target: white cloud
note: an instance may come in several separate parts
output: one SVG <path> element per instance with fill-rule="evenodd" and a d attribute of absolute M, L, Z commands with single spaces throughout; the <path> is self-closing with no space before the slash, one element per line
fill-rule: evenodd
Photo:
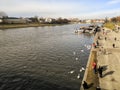
<path fill-rule="evenodd" d="M 17 0 L 11 0 L 11 2 L 7 2 L 7 0 L 3 1 L 2 2 L 2 6 L 0 3 L 1 8 L 0 8 L 1 10 L 6 12 L 6 13 L 13 15 L 13 13 L 16 17 L 16 15 L 20 15 L 21 17 L 22 13 L 24 16 L 26 13 L 26 16 L 31 16 L 27 14 L 29 14 L 33 15 L 33 14 L 35 15 L 37 14 L 42 15 L 53 16 L 57 15 L 55 16 L 61 16 L 59 15 L 64 16 L 67 14 L 74 14 L 74 12 L 79 12 L 77 11 L 81 12 L 85 10 L 88 10 L 89 8 L 85 6 L 78 4 L 74 3 L 76 4 L 72 3 L 49 3 L 39 2 L 41 1 L 37 2 L 31 1 L 17 2 Z"/>
<path fill-rule="evenodd" d="M 53 2 L 51 1 L 53 0 L 50 0 L 51 2 L 47 2 L 41 0 L 37 1 L 39 0 L 20 0 L 22 1 L 18 0 L 0 0 L 0 10 L 5 12 L 9 15 L 7 16 L 32 16 L 36 15 L 46 17 L 74 17 L 91 18 L 102 18 L 108 16 L 116 16 L 116 14 L 119 15 L 120 11 L 120 9 L 108 10 L 110 9 L 102 9 L 101 5 L 96 4 L 92 5 L 90 4 L 86 5 L 81 3 L 71 2 L 72 3 L 68 2 Z M 109 1 L 109 5 L 110 4 L 120 3 L 120 0 L 113 0 Z M 49 0 L 45 0 L 48 1 L 49 1 Z M 107 7 L 106 5 L 105 7 Z M 95 8 L 96 7 L 98 8 Z"/>
<path fill-rule="evenodd" d="M 120 3 L 120 0 L 112 0 L 107 3 L 109 4 L 116 4 Z"/>
<path fill-rule="evenodd" d="M 91 18 L 91 19 L 100 18 L 110 17 L 119 16 L 120 14 L 120 8 L 116 9 L 114 9 L 105 11 L 101 11 L 92 13 L 92 12 L 88 14 L 82 14 L 80 17 L 85 19 L 88 18 L 86 19 Z"/>

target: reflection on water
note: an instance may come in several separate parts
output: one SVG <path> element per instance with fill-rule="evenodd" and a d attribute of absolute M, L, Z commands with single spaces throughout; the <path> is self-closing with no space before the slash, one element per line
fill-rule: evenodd
<path fill-rule="evenodd" d="M 76 35 L 74 32 L 75 28 L 79 28 L 80 24 L 73 24 L 71 25 L 56 26 L 44 27 L 27 28 L 4 30 L 0 30 L 0 90 L 79 90 L 81 81 L 82 80 L 84 71 L 80 72 L 80 69 L 82 66 L 85 67 L 89 54 L 89 49 L 86 47 L 89 46 L 92 42 L 93 36 L 92 36 L 88 34 L 84 34 Z M 78 75 L 80 75 L 80 79 L 77 79 Z"/>

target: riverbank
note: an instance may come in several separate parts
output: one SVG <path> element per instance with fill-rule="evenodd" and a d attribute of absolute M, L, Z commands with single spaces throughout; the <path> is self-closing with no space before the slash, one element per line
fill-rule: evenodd
<path fill-rule="evenodd" d="M 105 50 L 104 54 L 103 52 L 99 52 L 98 50 L 98 57 L 97 55 L 98 63 L 99 65 L 103 67 L 103 77 L 101 78 L 99 78 L 100 86 L 102 90 L 119 90 L 120 86 L 119 87 L 120 83 L 120 79 L 119 81 L 120 77 L 119 79 L 120 71 L 119 72 L 120 68 L 120 65 L 119 67 L 120 63 L 120 41 L 119 43 L 120 39 L 120 32 L 118 31 L 114 31 L 110 30 L 112 29 L 104 28 L 104 32 L 106 32 L 106 34 L 103 34 L 102 32 L 98 34 L 101 36 L 101 40 L 99 40 L 101 47 L 103 47 L 104 52 Z M 115 44 L 115 47 L 112 45 Z M 106 41 L 105 39 L 106 36 Z"/>
<path fill-rule="evenodd" d="M 120 41 L 119 43 L 120 37 L 120 32 L 116 30 L 112 31 L 114 30 L 109 29 L 104 27 L 101 31 L 102 32 L 98 32 L 94 39 L 94 43 L 97 39 L 99 43 L 99 45 L 96 49 L 92 48 L 90 54 L 86 70 L 83 80 L 84 81 L 85 81 L 89 84 L 94 84 L 88 89 L 86 90 L 97 90 L 94 88 L 98 86 L 102 89 L 100 90 L 118 90 L 120 88 L 119 84 L 120 84 L 119 78 L 120 73 L 119 69 L 120 70 L 119 64 L 120 66 L 120 59 L 119 61 L 120 55 Z M 99 66 L 103 67 L 103 70 L 102 79 L 98 74 L 94 75 L 91 67 L 93 66 L 91 65 L 94 60 L 96 60 L 97 65 L 97 69 Z M 79 90 L 84 90 L 83 87 Z M 100 39 L 96 38 L 97 37 L 98 37 L 99 35 Z M 114 43 L 114 47 L 113 45 Z"/>
<path fill-rule="evenodd" d="M 16 28 L 20 28 L 33 27 L 37 27 L 50 26 L 63 25 L 65 24 L 42 24 L 34 23 L 32 24 L 2 24 L 0 25 L 0 29 L 5 29 Z"/>
<path fill-rule="evenodd" d="M 98 75 L 94 73 L 92 66 L 93 62 L 96 62 L 97 64 L 97 51 L 93 46 L 90 52 L 90 53 L 86 67 L 86 68 L 83 80 L 81 86 L 80 90 L 84 90 L 82 85 L 85 80 L 88 84 L 89 86 L 90 84 L 90 88 L 86 90 L 96 90 L 96 87 L 99 86 L 99 80 Z M 94 38 L 94 43 L 97 39 L 98 33 L 97 33 Z"/>

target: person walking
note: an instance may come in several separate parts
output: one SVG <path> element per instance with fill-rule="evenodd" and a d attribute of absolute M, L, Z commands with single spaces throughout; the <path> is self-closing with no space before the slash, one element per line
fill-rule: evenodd
<path fill-rule="evenodd" d="M 113 48 L 115 48 L 115 44 L 113 42 Z"/>
<path fill-rule="evenodd" d="M 107 37 L 105 37 L 105 40 L 107 40 Z"/>
<path fill-rule="evenodd" d="M 99 45 L 99 43 L 97 39 L 96 43 L 98 47 Z"/>
<path fill-rule="evenodd" d="M 100 90 L 102 89 L 98 86 L 97 88 L 96 86 L 96 90 Z"/>
<path fill-rule="evenodd" d="M 88 82 L 84 81 L 83 86 L 84 89 L 88 89 L 89 88 L 87 83 Z"/>
<path fill-rule="evenodd" d="M 116 41 L 117 39 L 115 36 L 114 40 Z"/>
<path fill-rule="evenodd" d="M 94 44 L 93 42 L 93 47 L 96 48 L 95 42 Z"/>
<path fill-rule="evenodd" d="M 100 36 L 98 36 L 99 41 L 100 40 Z"/>
<path fill-rule="evenodd" d="M 96 69 L 97 66 L 95 62 L 93 62 L 92 67 L 95 74 L 97 73 L 97 67 Z"/>

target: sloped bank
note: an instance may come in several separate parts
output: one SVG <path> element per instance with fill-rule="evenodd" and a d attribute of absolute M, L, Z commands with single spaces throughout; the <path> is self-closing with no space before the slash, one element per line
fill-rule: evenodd
<path fill-rule="evenodd" d="M 97 63 L 97 50 L 92 47 L 91 51 L 90 52 L 90 53 L 86 67 L 86 68 L 83 79 L 81 85 L 80 90 L 84 90 L 83 85 L 84 80 L 85 81 L 89 84 L 87 85 L 90 85 L 90 88 L 86 90 L 96 90 L 96 88 L 99 84 L 99 79 L 97 74 L 94 74 L 92 67 L 92 63 L 95 62 Z M 96 41 L 97 35 L 97 33 L 95 37 L 94 36 L 94 41 Z"/>
<path fill-rule="evenodd" d="M 0 25 L 0 29 L 5 29 L 18 28 L 22 28 L 33 27 L 37 27 L 50 26 L 63 25 L 65 24 L 40 24 L 34 23 L 32 24 L 2 24 Z"/>

